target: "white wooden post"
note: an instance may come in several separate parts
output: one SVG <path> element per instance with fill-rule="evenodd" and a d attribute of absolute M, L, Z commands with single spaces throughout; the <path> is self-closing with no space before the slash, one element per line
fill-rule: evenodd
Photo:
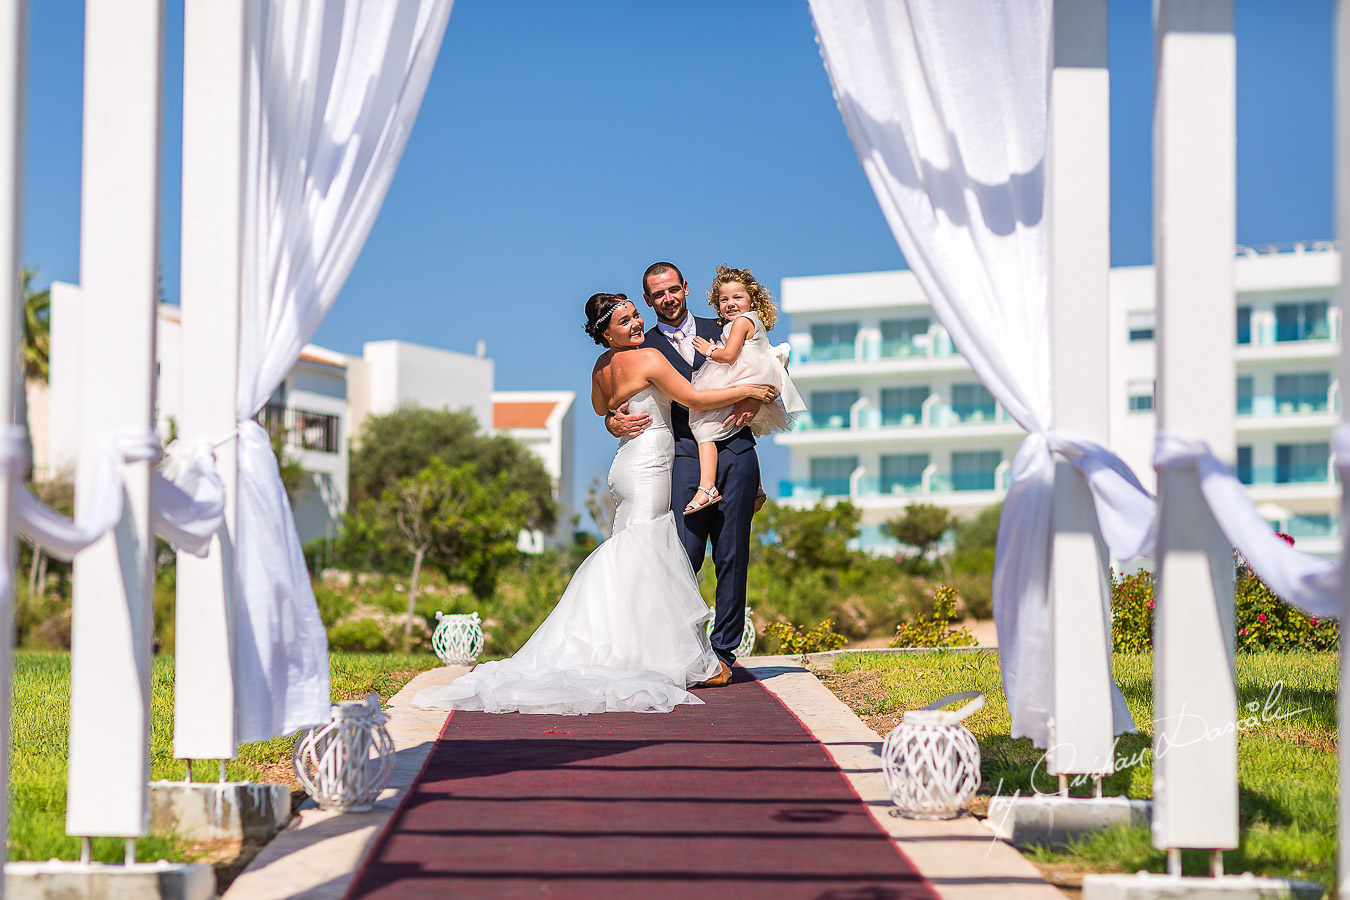
<path fill-rule="evenodd" d="M 232 646 L 233 542 L 237 480 L 236 444 L 226 438 L 235 430 L 243 181 L 246 3 L 190 3 L 185 7 L 184 48 L 181 268 L 182 409 L 179 436 L 187 447 L 204 438 L 216 443 L 216 467 L 226 487 L 226 522 L 207 559 L 178 553 L 176 624 L 175 757 L 191 759 L 233 759 L 237 748 Z"/>
<path fill-rule="evenodd" d="M 1206 440 L 1217 456 L 1232 465 L 1234 457 L 1235 371 L 1234 367 L 1235 127 L 1235 49 L 1232 0 L 1157 0 L 1155 6 L 1154 223 L 1158 310 L 1157 384 L 1159 428 Z M 1233 663 L 1233 565 L 1230 547 L 1202 498 L 1195 470 L 1159 471 L 1158 592 L 1154 634 L 1155 704 L 1153 842 L 1158 849 L 1197 848 L 1230 849 L 1238 846 L 1238 805 L 1235 721 L 1237 705 Z M 1179 854 L 1171 854 L 1170 866 L 1179 868 Z"/>
<path fill-rule="evenodd" d="M 163 20 L 163 0 L 129 0 L 119 3 L 89 3 L 85 11 L 85 41 L 80 274 L 84 319 L 81 370 L 81 454 L 77 485 L 88 486 L 96 457 L 121 430 L 153 428 Z M 138 837 L 146 832 L 154 553 L 149 512 L 151 466 L 143 462 L 123 465 L 125 509 L 118 527 L 74 559 L 71 713 L 67 832 L 73 835 Z M 79 487 L 77 503 L 88 491 Z"/>
<path fill-rule="evenodd" d="M 1341 243 L 1341 264 L 1338 300 L 1343 328 L 1350 319 L 1350 269 L 1347 241 L 1350 237 L 1350 0 L 1338 0 L 1336 11 L 1335 109 L 1336 127 L 1336 234 Z M 1350 755 L 1345 749 L 1350 738 L 1350 654 L 1342 652 L 1340 656 L 1340 679 L 1338 699 L 1339 742 L 1338 746 L 1339 780 L 1338 863 L 1338 895 L 1341 900 L 1350 900 L 1350 787 Z M 1343 542 L 1341 561 L 1350 560 L 1350 491 L 1342 478 L 1341 530 Z M 1340 619 L 1343 629 L 1350 621 L 1350 578 L 1342 576 L 1341 581 Z M 1350 357 L 1343 332 L 1341 343 L 1340 382 L 1342 386 L 1350 385 Z M 1350 405 L 1342 402 L 1342 423 L 1350 423 Z M 1338 466 L 1348 461 L 1338 459 Z"/>
<path fill-rule="evenodd" d="M 18 294 L 21 265 L 20 261 L 23 112 L 26 1 L 18 0 L 0 6 L 0 285 L 6 286 L 2 296 L 8 298 L 7 314 L 0 314 L 0 370 L 10 375 L 0 378 L 0 423 L 12 422 L 15 390 L 23 387 L 15 379 L 21 299 Z M 0 611 L 0 695 L 5 713 L 0 716 L 0 810 L 0 846 L 6 846 L 8 820 L 10 723 L 13 610 L 12 603 Z M 12 528 L 12 486 L 8 479 L 0 478 L 0 552 L 5 555 L 10 582 L 0 587 L 12 601 L 13 593 L 14 534 Z M 0 864 L 0 898 L 4 895 L 3 868 Z"/>
<path fill-rule="evenodd" d="M 1110 256 L 1109 207 L 1109 84 L 1107 66 L 1107 0 L 1054 0 L 1047 147 L 1047 223 L 1049 232 L 1053 394 L 1053 427 L 1107 443 L 1109 426 L 1108 389 L 1108 299 Z M 1056 464 L 1052 532 L 1050 589 L 1054 655 L 1053 729 L 1046 759 L 1049 774 L 1114 772 L 1108 558 L 1086 482 L 1071 464 L 1061 459 Z"/>

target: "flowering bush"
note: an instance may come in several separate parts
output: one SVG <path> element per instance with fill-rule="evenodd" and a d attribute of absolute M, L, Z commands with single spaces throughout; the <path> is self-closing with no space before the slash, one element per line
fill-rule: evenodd
<path fill-rule="evenodd" d="M 1125 576 L 1112 571 L 1111 578 L 1113 648 L 1118 651 L 1133 652 L 1142 652 L 1151 650 L 1155 604 L 1153 572 L 1141 571 Z"/>
<path fill-rule="evenodd" d="M 890 643 L 890 647 L 922 647 L 929 648 L 971 646 L 976 644 L 975 638 L 966 627 L 952 628 L 951 624 L 956 618 L 956 601 L 959 593 L 953 588 L 940 584 L 933 594 L 933 611 L 930 618 L 920 613 L 913 624 L 901 623 L 898 627 L 894 638 Z"/>
<path fill-rule="evenodd" d="M 1308 616 L 1283 602 L 1247 565 L 1241 555 L 1235 552 L 1236 578 L 1234 589 L 1236 644 L 1237 649 L 1249 651 L 1276 650 L 1334 650 L 1339 648 L 1339 626 L 1337 622 Z M 1123 577 L 1112 572 L 1113 645 L 1116 650 L 1134 652 L 1151 650 L 1155 603 L 1153 574 L 1144 571 Z M 1285 534 L 1278 535 L 1292 545 L 1293 538 Z"/>
<path fill-rule="evenodd" d="M 765 629 L 765 634 L 777 639 L 779 652 L 791 655 L 814 653 L 842 648 L 847 641 L 846 636 L 833 632 L 833 619 L 825 619 L 814 628 L 806 631 L 790 623 L 779 622 L 769 624 Z"/>

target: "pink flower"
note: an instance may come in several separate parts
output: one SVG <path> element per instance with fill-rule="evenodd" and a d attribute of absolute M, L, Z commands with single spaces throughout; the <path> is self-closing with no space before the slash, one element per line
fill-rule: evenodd
<path fill-rule="evenodd" d="M 1266 616 L 1263 614 L 1259 614 L 1257 617 L 1257 621 L 1263 623 L 1266 621 Z"/>
<path fill-rule="evenodd" d="M 1155 602 L 1151 600 L 1147 602 L 1146 607 L 1149 609 L 1154 609 L 1155 607 Z"/>
<path fill-rule="evenodd" d="M 1244 628 L 1239 631 L 1239 635 L 1243 635 L 1244 636 L 1248 633 L 1247 629 Z"/>
<path fill-rule="evenodd" d="M 1317 627 L 1319 623 L 1317 619 L 1316 618 L 1312 618 L 1311 620 L 1310 618 L 1310 625 L 1313 627 Z"/>

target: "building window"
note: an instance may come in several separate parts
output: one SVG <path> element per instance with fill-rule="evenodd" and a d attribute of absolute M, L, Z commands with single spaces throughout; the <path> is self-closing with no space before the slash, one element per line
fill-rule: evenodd
<path fill-rule="evenodd" d="M 1151 380 L 1134 380 L 1129 383 L 1127 391 L 1128 395 L 1128 407 L 1130 412 L 1148 412 L 1154 410 L 1154 402 L 1155 382 Z"/>
<path fill-rule="evenodd" d="M 952 386 L 952 409 L 958 421 L 965 422 L 991 421 L 995 418 L 996 408 L 995 400 L 986 388 L 981 384 L 957 384 Z"/>
<path fill-rule="evenodd" d="M 1252 463 L 1252 446 L 1237 446 L 1236 474 L 1238 479 L 1243 485 L 1250 485 L 1254 483 L 1254 475 Z"/>
<path fill-rule="evenodd" d="M 894 320 L 884 320 L 880 323 L 881 337 L 881 356 L 885 358 L 905 357 L 922 354 L 930 322 L 926 316 Z"/>
<path fill-rule="evenodd" d="M 1128 340 L 1132 342 L 1139 341 L 1150 341 L 1154 339 L 1154 335 L 1156 316 L 1153 310 L 1128 312 L 1127 317 Z"/>
<path fill-rule="evenodd" d="M 845 457 L 828 457 L 814 458 L 810 460 L 810 487 L 828 496 L 848 496 L 850 476 L 858 467 L 859 461 L 857 456 L 847 456 Z"/>
<path fill-rule="evenodd" d="M 921 489 L 924 470 L 928 467 L 930 460 L 928 453 L 881 455 L 880 460 L 881 471 L 880 488 L 881 493 L 912 493 Z"/>
<path fill-rule="evenodd" d="M 927 385 L 909 387 L 881 389 L 881 420 L 883 426 L 905 426 L 919 424 L 922 420 L 923 404 L 931 393 L 931 388 Z"/>
<path fill-rule="evenodd" d="M 850 360 L 855 358 L 858 323 L 826 323 L 811 325 L 812 346 L 809 356 L 810 361 Z"/>
<path fill-rule="evenodd" d="M 1280 304 L 1275 305 L 1276 342 L 1318 340 L 1330 339 L 1328 316 L 1328 301 L 1315 301 L 1298 303 Z"/>
<path fill-rule="evenodd" d="M 281 435 L 285 445 L 293 448 L 328 453 L 338 453 L 340 449 L 340 418 L 336 415 L 289 407 L 269 401 L 255 418 L 271 436 Z"/>
<path fill-rule="evenodd" d="M 1253 414 L 1253 376 L 1243 376 L 1236 379 L 1236 414 L 1242 416 Z"/>
<path fill-rule="evenodd" d="M 964 451 L 952 453 L 952 466 L 953 488 L 957 491 L 994 490 L 996 486 L 996 471 L 1002 460 L 1001 450 L 991 451 Z"/>
<path fill-rule="evenodd" d="M 1251 344 L 1251 314 L 1252 310 L 1250 306 L 1239 306 L 1237 309 L 1237 329 L 1236 344 L 1243 345 Z"/>
<path fill-rule="evenodd" d="M 809 414 L 813 428 L 824 428 L 841 429 L 850 427 L 850 408 L 858 401 L 860 394 L 858 390 L 843 390 L 839 391 L 812 391 Z"/>
<path fill-rule="evenodd" d="M 1278 414 L 1324 411 L 1328 409 L 1328 398 L 1330 377 L 1328 373 L 1275 374 L 1275 409 Z"/>
<path fill-rule="evenodd" d="M 1298 444 L 1276 444 L 1276 453 L 1275 483 L 1324 483 L 1328 481 L 1330 454 L 1329 444 L 1324 442 Z"/>

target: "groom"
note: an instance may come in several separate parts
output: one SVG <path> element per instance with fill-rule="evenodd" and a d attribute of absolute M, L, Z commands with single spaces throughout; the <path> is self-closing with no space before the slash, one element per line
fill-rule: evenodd
<path fill-rule="evenodd" d="M 707 544 L 711 538 L 716 576 L 715 615 L 711 644 L 721 663 L 718 673 L 703 684 L 710 686 L 727 685 L 744 626 L 750 529 L 761 479 L 754 438 L 747 426 L 718 444 L 717 484 L 722 495 L 720 502 L 686 516 L 683 512 L 699 485 L 698 447 L 689 426 L 687 408 L 672 403 L 671 425 L 675 441 L 671 499 L 677 530 L 695 573 L 701 569 Z M 688 286 L 679 269 L 670 262 L 657 262 L 648 267 L 643 277 L 643 296 L 657 316 L 657 324 L 645 333 L 645 344 L 662 352 L 678 372 L 688 379 L 705 361 L 693 348 L 694 335 L 716 342 L 722 331 L 714 319 L 693 317 L 686 305 Z M 606 427 L 615 437 L 632 437 L 644 430 L 651 420 L 646 415 L 628 415 L 626 406 L 606 418 Z M 724 424 L 748 425 L 760 406 L 755 400 L 738 403 Z"/>

